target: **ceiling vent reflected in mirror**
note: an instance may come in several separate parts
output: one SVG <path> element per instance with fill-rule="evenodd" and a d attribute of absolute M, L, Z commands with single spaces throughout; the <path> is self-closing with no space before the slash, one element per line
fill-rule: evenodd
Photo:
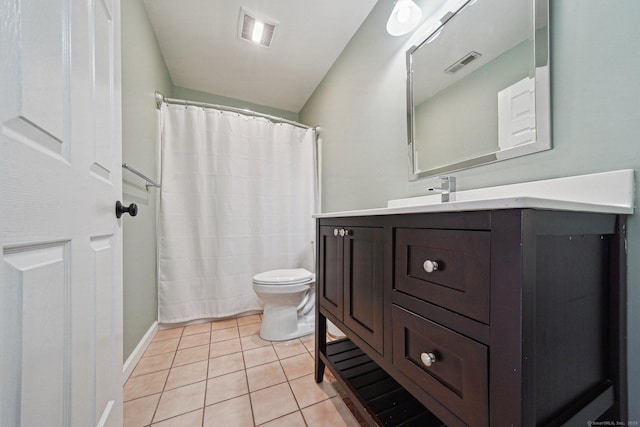
<path fill-rule="evenodd" d="M 444 71 L 449 74 L 454 74 L 481 56 L 479 52 L 472 51 L 456 62 L 445 69 Z"/>
<path fill-rule="evenodd" d="M 240 38 L 249 42 L 265 47 L 270 47 L 278 21 L 270 18 L 262 17 L 255 13 L 244 8 L 241 8 L 240 15 L 239 29 Z"/>

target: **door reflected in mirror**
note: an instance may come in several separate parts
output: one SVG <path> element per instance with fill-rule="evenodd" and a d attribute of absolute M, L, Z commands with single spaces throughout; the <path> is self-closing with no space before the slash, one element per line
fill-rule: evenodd
<path fill-rule="evenodd" d="M 422 42 L 407 51 L 407 79 L 410 180 L 446 173 L 496 161 L 533 153 L 551 148 L 549 119 L 548 0 L 441 0 L 442 6 L 422 28 L 431 28 Z"/>

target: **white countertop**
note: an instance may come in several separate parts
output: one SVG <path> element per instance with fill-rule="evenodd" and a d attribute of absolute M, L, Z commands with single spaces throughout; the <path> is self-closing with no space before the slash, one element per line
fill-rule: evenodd
<path fill-rule="evenodd" d="M 316 214 L 313 218 L 323 218 L 421 213 L 454 212 L 523 208 L 616 214 L 634 214 L 634 170 L 617 171 L 539 181 L 455 192 L 455 200 L 441 203 L 439 194 L 402 199 L 389 200 L 388 207 Z"/>

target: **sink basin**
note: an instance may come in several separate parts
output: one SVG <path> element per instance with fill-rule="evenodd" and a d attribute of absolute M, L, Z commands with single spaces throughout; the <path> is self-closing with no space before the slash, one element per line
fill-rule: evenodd
<path fill-rule="evenodd" d="M 459 191 L 453 194 L 455 198 L 449 202 L 441 202 L 440 194 L 428 195 L 408 198 L 388 200 L 387 208 L 402 208 L 426 206 L 441 204 L 461 205 L 474 202 L 496 209 L 512 207 L 517 200 L 519 205 L 526 204 L 526 200 L 531 200 L 580 204 L 610 206 L 626 209 L 633 211 L 634 193 L 634 170 L 621 170 L 616 171 L 538 181 L 478 189 Z"/>

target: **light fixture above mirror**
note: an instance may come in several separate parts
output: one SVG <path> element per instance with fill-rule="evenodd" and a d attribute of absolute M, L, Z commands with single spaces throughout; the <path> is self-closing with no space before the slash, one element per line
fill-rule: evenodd
<path fill-rule="evenodd" d="M 386 27 L 388 33 L 393 36 L 398 36 L 406 34 L 416 28 L 422 17 L 422 10 L 411 0 L 396 0 L 394 7 L 387 22 Z"/>

